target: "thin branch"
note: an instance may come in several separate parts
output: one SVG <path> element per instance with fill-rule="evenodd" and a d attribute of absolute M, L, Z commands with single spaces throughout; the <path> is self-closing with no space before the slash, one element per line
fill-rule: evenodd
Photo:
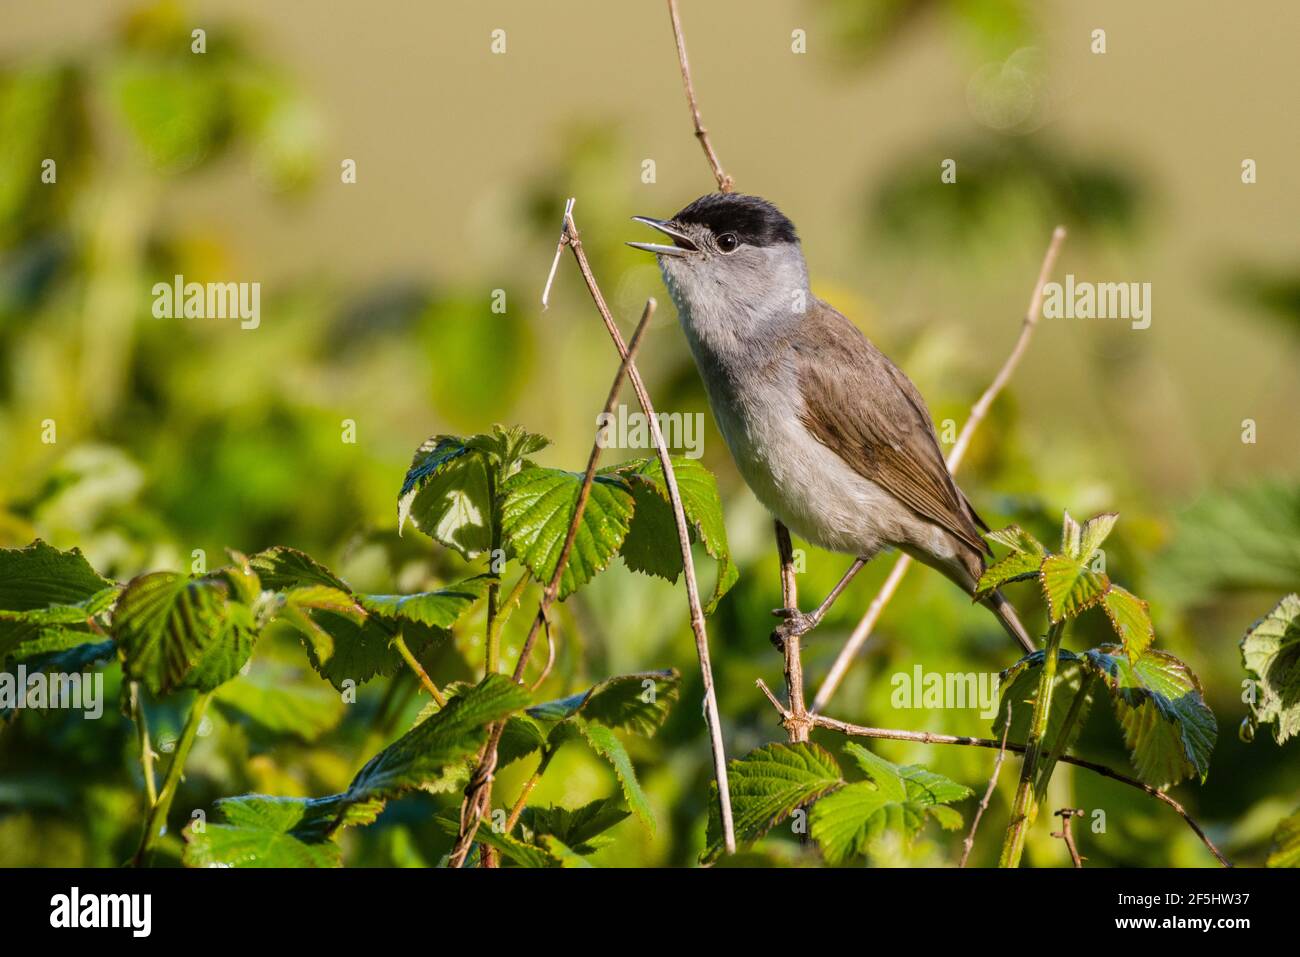
<path fill-rule="evenodd" d="M 692 82 L 683 32 L 675 0 L 668 0 L 668 7 L 677 50 L 677 54 L 688 105 L 692 116 L 695 134 L 703 149 L 720 191 L 731 192 L 734 187 L 732 177 L 725 173 L 709 138 L 707 129 L 703 125 Z"/>
<path fill-rule="evenodd" d="M 1062 830 L 1058 832 L 1051 832 L 1052 837 L 1063 839 L 1076 869 L 1081 869 L 1083 865 L 1083 859 L 1078 851 L 1072 829 L 1072 819 L 1077 816 L 1082 817 L 1085 813 L 1084 809 L 1068 808 L 1057 809 L 1054 816 L 1062 817 Z"/>
<path fill-rule="evenodd" d="M 140 683 L 136 680 L 129 683 L 129 703 L 131 714 L 137 729 L 137 740 L 140 752 L 140 763 L 143 776 L 148 808 L 152 808 L 157 802 L 157 788 L 154 771 L 154 757 L 147 720 L 143 705 Z"/>
<path fill-rule="evenodd" d="M 995 790 L 1000 771 L 1006 755 L 1007 747 L 1007 739 L 1011 724 L 1011 707 L 1009 702 L 1003 734 L 988 786 L 975 813 L 970 830 L 963 843 L 963 852 L 959 862 L 959 868 L 965 868 L 972 850 L 976 833 L 983 815 L 986 811 L 992 795 Z"/>
<path fill-rule="evenodd" d="M 412 652 L 399 631 L 391 643 L 407 665 L 440 708 L 445 707 L 447 700 L 437 687 L 426 671 Z"/>
<path fill-rule="evenodd" d="M 1040 317 L 1044 288 L 1053 270 L 1066 234 L 1064 227 L 1058 226 L 1054 231 L 1039 271 L 1018 339 L 993 381 L 975 404 L 946 461 L 950 472 L 956 472 L 964 457 L 976 430 L 1022 360 Z M 896 592 L 912 561 L 911 556 L 904 555 L 898 558 L 880 591 L 840 652 L 814 698 L 813 711 L 818 712 L 824 709 L 838 688 L 854 659 L 872 633 L 883 610 Z"/>
<path fill-rule="evenodd" d="M 930 744 L 945 744 L 997 749 L 1002 747 L 1001 742 L 991 739 L 869 727 L 852 724 L 814 713 L 811 717 L 814 725 L 852 736 L 907 741 Z M 1099 763 L 1063 754 L 1059 761 L 1090 770 L 1098 774 L 1142 791 L 1166 804 L 1176 811 L 1224 867 L 1232 866 L 1182 805 L 1166 793 Z M 1022 754 L 1027 750 L 1024 744 L 1006 743 L 1006 750 Z"/>
<path fill-rule="evenodd" d="M 549 297 L 567 239 L 567 224 L 571 221 L 572 210 L 576 199 L 572 197 L 567 200 L 562 220 L 563 228 L 561 234 L 543 291 L 541 301 L 544 311 L 549 307 Z"/>
<path fill-rule="evenodd" d="M 549 639 L 548 613 L 558 594 L 589 496 L 602 450 L 599 425 L 556 567 L 545 589 L 514 669 L 513 680 L 522 683 L 528 660 L 541 628 L 546 627 Z M 493 728 L 477 764 L 461 808 L 461 827 L 457 842 L 449 859 L 449 866 L 462 867 L 471 846 L 480 821 L 490 806 L 492 781 L 497 759 L 497 750 L 505 724 L 499 721 Z M 655 299 L 649 299 L 629 345 L 622 350 L 623 357 L 608 394 L 600 423 L 613 411 L 624 379 L 633 365 L 635 353 L 656 306 Z M 569 235 L 573 200 L 566 207 L 564 237 Z M 561 247 L 567 243 L 568 239 L 562 239 Z"/>
<path fill-rule="evenodd" d="M 674 516 L 682 559 L 692 630 L 694 634 L 705 694 L 705 709 L 718 791 L 724 846 L 728 853 L 734 853 L 735 841 L 724 745 L 710 658 L 707 634 L 690 545 L 690 534 L 670 456 L 652 402 L 636 365 L 632 359 L 588 264 L 574 220 L 571 215 L 567 219 L 569 243 L 592 298 L 611 338 L 628 365 L 628 375 L 650 428 Z"/>
<path fill-rule="evenodd" d="M 156 841 L 166 829 L 168 815 L 178 788 L 183 778 L 184 767 L 214 691 L 200 692 L 193 700 L 186 722 L 176 746 L 158 798 L 149 811 L 138 848 L 131 862 L 132 866 L 139 867 L 148 864 Z"/>
<path fill-rule="evenodd" d="M 801 635 L 792 633 L 783 640 L 784 670 L 787 697 L 789 704 L 784 723 L 791 743 L 807 742 L 812 725 L 809 719 L 805 701 L 801 651 Z M 781 572 L 781 583 L 783 608 L 798 613 L 798 603 L 796 574 L 794 568 L 793 551 L 789 532 L 785 525 L 777 519 L 775 528 Z"/>

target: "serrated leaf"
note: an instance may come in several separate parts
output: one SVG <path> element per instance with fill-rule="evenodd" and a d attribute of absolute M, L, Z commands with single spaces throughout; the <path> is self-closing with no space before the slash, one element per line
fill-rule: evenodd
<path fill-rule="evenodd" d="M 1102 605 L 1114 629 L 1131 661 L 1136 662 L 1156 638 L 1150 616 L 1148 603 L 1119 586 L 1112 584 L 1102 600 Z"/>
<path fill-rule="evenodd" d="M 1065 618 L 1073 618 L 1102 599 L 1110 583 L 1106 575 L 1092 571 L 1077 559 L 1066 555 L 1050 555 L 1043 561 L 1039 574 L 1042 589 L 1049 606 L 1049 614 L 1053 623 L 1058 623 Z"/>
<path fill-rule="evenodd" d="M 1193 775 L 1203 781 L 1208 773 L 1210 756 L 1217 736 L 1217 721 L 1205 703 L 1199 682 L 1186 664 L 1167 652 L 1150 649 L 1133 664 L 1118 646 L 1109 645 L 1083 653 L 1085 664 L 1102 678 L 1109 691 L 1138 777 L 1153 787 L 1164 788 Z"/>
<path fill-rule="evenodd" d="M 339 795 L 316 799 L 286 798 L 250 794 L 216 801 L 227 823 L 206 823 L 200 832 L 193 823 L 183 831 L 186 843 L 182 860 L 188 867 L 337 867 L 341 865 L 340 849 L 329 837 L 333 825 L 367 824 L 373 821 L 383 806 L 379 800 L 347 806 Z"/>
<path fill-rule="evenodd" d="M 507 481 L 503 487 L 502 528 L 510 547 L 538 581 L 549 582 L 556 570 L 582 485 L 583 475 L 556 469 L 526 468 Z M 634 507 L 631 493 L 622 481 L 606 476 L 597 476 L 592 485 L 561 580 L 559 596 L 562 600 L 605 568 L 618 550 L 628 530 Z"/>
<path fill-rule="evenodd" d="M 24 611 L 49 608 L 53 606 L 75 606 L 112 587 L 113 583 L 98 574 L 78 549 L 61 551 L 38 539 L 27 547 L 19 549 L 0 549 L 0 609 L 7 611 Z"/>
<path fill-rule="evenodd" d="M 246 606 L 228 601 L 227 584 L 209 579 L 191 579 L 173 572 L 157 572 L 138 577 L 127 584 L 114 610 L 112 631 L 128 677 L 142 681 L 154 694 L 164 694 L 182 686 L 202 684 L 208 691 L 228 673 L 245 649 L 251 651 L 248 631 L 252 622 Z M 189 675 L 203 661 L 205 666 L 188 682 Z"/>
<path fill-rule="evenodd" d="M 611 729 L 599 724 L 579 720 L 578 729 L 595 752 L 609 762 L 619 782 L 628 805 L 638 818 L 653 834 L 657 828 L 653 811 L 637 779 L 630 757 L 622 743 Z"/>
<path fill-rule="evenodd" d="M 598 849 L 595 843 L 600 836 L 629 817 L 632 813 L 620 797 L 605 797 L 574 809 L 559 807 L 528 807 L 522 813 L 521 822 L 536 841 L 546 836 L 554 837 L 579 854 L 588 854 Z"/>
<path fill-rule="evenodd" d="M 674 669 L 665 671 L 647 672 L 611 677 L 595 685 L 584 695 L 569 714 L 581 714 L 586 720 L 644 736 L 651 736 L 661 727 L 680 692 L 680 674 Z M 558 714 L 566 703 L 573 703 L 574 699 L 570 698 L 557 703 L 550 713 Z"/>
<path fill-rule="evenodd" d="M 1001 674 L 999 710 L 993 725 L 994 736 L 1000 741 L 1010 715 L 1011 724 L 1006 736 L 1009 743 L 1023 745 L 1027 742 L 1045 654 L 1041 649 L 1022 658 Z M 1092 704 L 1094 693 L 1091 681 L 1084 685 L 1088 673 L 1079 657 L 1063 648 L 1058 654 L 1057 669 L 1043 746 L 1048 753 L 1056 748 L 1065 718 L 1073 708 L 1078 694 L 1083 693 L 1088 696 L 1080 703 L 1074 721 L 1060 750 L 1065 754 L 1078 738 Z"/>
<path fill-rule="evenodd" d="M 511 716 L 506 722 L 498 747 L 498 767 L 503 767 L 543 748 L 547 743 L 546 733 L 538 723 L 527 714 Z"/>
<path fill-rule="evenodd" d="M 449 701 L 447 706 L 419 724 L 370 760 L 357 775 L 345 793 L 350 802 L 391 797 L 416 787 L 436 793 L 454 789 L 468 773 L 467 762 L 486 741 L 488 725 L 521 709 L 528 703 L 528 691 L 505 676 L 494 674 Z"/>
<path fill-rule="evenodd" d="M 389 619 L 405 620 L 441 629 L 450 629 L 475 603 L 486 595 L 489 585 L 497 580 L 496 576 L 487 574 L 474 577 L 435 591 L 403 595 L 387 595 L 357 594 L 356 599 L 367 611 Z"/>
<path fill-rule="evenodd" d="M 921 830 L 928 815 L 933 815 L 948 829 L 960 824 L 960 815 L 945 804 L 971 796 L 969 789 L 941 775 L 916 766 L 897 766 L 851 742 L 845 749 L 871 778 L 869 782 L 849 784 L 818 800 L 810 813 L 810 829 L 829 865 L 839 866 L 856 856 L 866 855 L 886 833 L 896 833 L 906 844 Z"/>
<path fill-rule="evenodd" d="M 989 592 L 1007 583 L 1030 579 L 1038 576 L 1042 562 L 1042 557 L 1026 552 L 1016 552 L 986 567 L 978 582 L 976 590 L 979 595 Z"/>
<path fill-rule="evenodd" d="M 345 592 L 350 592 L 349 587 L 323 565 L 302 551 L 285 546 L 273 546 L 248 558 L 248 565 L 258 576 L 263 587 L 269 590 L 277 591 L 314 585 Z"/>
<path fill-rule="evenodd" d="M 1087 558 L 1080 555 L 1081 547 L 1081 528 L 1077 521 L 1070 516 L 1069 512 L 1065 510 L 1064 515 L 1060 551 L 1062 555 L 1075 559 Z"/>
<path fill-rule="evenodd" d="M 544 835 L 541 839 L 543 844 L 550 853 L 554 857 L 560 862 L 561 867 L 568 868 L 590 868 L 594 866 L 582 856 L 579 852 L 565 844 L 553 835 Z"/>
<path fill-rule="evenodd" d="M 456 436 L 436 435 L 427 440 L 416 451 L 399 495 L 399 534 L 408 518 L 422 532 L 470 560 L 490 549 L 494 540 L 491 466 L 484 452 L 466 445 L 464 440 Z"/>
<path fill-rule="evenodd" d="M 843 784 L 839 766 L 831 755 L 818 745 L 806 743 L 788 744 L 776 743 L 761 747 L 727 764 L 735 834 L 738 843 L 752 843 L 793 812 Z M 711 787 L 710 814 L 706 845 L 702 860 L 707 863 L 722 854 L 723 846 L 716 782 Z"/>
<path fill-rule="evenodd" d="M 249 674 L 218 688 L 212 701 L 230 718 L 244 717 L 266 731 L 279 734 L 291 734 L 306 742 L 313 742 L 340 722 L 346 707 L 340 695 L 321 684 L 303 685 L 293 669 L 263 664 L 252 669 Z"/>
<path fill-rule="evenodd" d="M 1266 863 L 1269 868 L 1300 868 L 1300 808 L 1296 811 L 1281 821 L 1273 834 L 1271 847 Z"/>
<path fill-rule="evenodd" d="M 492 433 L 475 435 L 465 440 L 465 444 L 468 448 L 484 453 L 495 467 L 495 481 L 500 485 L 519 470 L 527 461 L 530 456 L 550 445 L 550 440 L 544 436 L 530 432 L 518 426 L 506 428 L 494 424 Z"/>
<path fill-rule="evenodd" d="M 635 496 L 638 513 L 634 515 L 622 552 L 625 562 L 633 569 L 675 581 L 682 570 L 681 550 L 667 487 L 659 458 L 656 456 L 618 466 L 615 471 L 627 481 Z M 711 615 L 720 600 L 738 579 L 738 571 L 731 559 L 722 509 L 715 477 L 699 461 L 681 456 L 670 456 L 684 513 L 694 540 L 702 541 L 706 551 L 718 564 L 717 582 L 704 610 Z M 645 495 L 651 491 L 658 502 Z"/>
<path fill-rule="evenodd" d="M 1254 719 L 1260 723 L 1272 724 L 1275 740 L 1279 744 L 1300 733 L 1300 595 L 1292 594 L 1283 598 L 1272 611 L 1248 630 L 1240 645 L 1244 669 L 1256 678 L 1257 699 L 1252 708 Z"/>
<path fill-rule="evenodd" d="M 1041 557 L 1046 556 L 1046 549 L 1036 538 L 1015 524 L 1002 529 L 987 532 L 983 535 L 989 541 L 1003 546 L 1015 553 L 1023 553 Z"/>
<path fill-rule="evenodd" d="M 1099 514 L 1085 522 L 1080 533 L 1080 542 L 1078 556 L 1083 562 L 1088 562 L 1096 551 L 1102 545 L 1113 529 L 1119 517 L 1117 512 Z"/>

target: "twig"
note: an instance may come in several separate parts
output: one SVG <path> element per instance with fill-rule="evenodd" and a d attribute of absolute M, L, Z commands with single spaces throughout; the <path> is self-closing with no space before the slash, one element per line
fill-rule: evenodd
<path fill-rule="evenodd" d="M 690 535 L 671 459 L 650 397 L 635 363 L 632 359 L 588 264 L 575 223 L 571 215 L 567 219 L 569 243 L 592 298 L 617 349 L 627 361 L 628 375 L 650 428 L 676 523 L 690 614 L 705 694 L 705 711 L 714 765 L 725 851 L 734 853 L 735 841 L 724 745 L 710 659 L 707 634 L 690 547 Z"/>
<path fill-rule="evenodd" d="M 731 192 L 734 187 L 733 180 L 723 169 L 709 138 L 707 129 L 703 125 L 692 82 L 683 32 L 675 0 L 668 0 L 668 7 L 672 25 L 683 83 L 694 126 L 695 134 L 703 149 L 721 192 Z"/>
<path fill-rule="evenodd" d="M 140 751 L 140 763 L 143 775 L 148 808 L 152 808 L 157 801 L 157 789 L 154 771 L 154 758 L 148 726 L 143 704 L 139 681 L 132 681 L 129 685 L 129 703 L 131 714 L 137 729 L 137 740 Z"/>
<path fill-rule="evenodd" d="M 523 645 L 512 678 L 518 683 L 522 683 L 528 660 L 540 629 L 547 625 L 549 609 L 558 595 L 563 577 L 589 496 L 602 450 L 599 425 L 566 535 L 555 569 L 543 592 L 538 609 Z M 461 827 L 457 842 L 449 858 L 449 866 L 461 868 L 470 849 L 480 821 L 490 805 L 492 778 L 496 765 L 498 747 L 505 723 L 499 721 L 493 728 L 472 776 L 461 810 Z M 630 345 L 622 349 L 623 357 L 610 389 L 600 421 L 613 411 L 624 378 L 631 369 L 635 375 L 634 357 L 644 331 L 655 311 L 655 299 L 649 299 L 634 333 Z M 566 205 L 564 235 L 568 237 L 573 201 Z"/>
<path fill-rule="evenodd" d="M 784 722 L 791 743 L 807 742 L 812 725 L 809 719 L 805 701 L 801 653 L 801 636 L 792 634 L 783 640 L 784 672 L 789 707 Z M 793 553 L 789 530 L 777 519 L 775 529 L 781 570 L 782 608 L 798 612 L 797 582 L 793 564 Z"/>
<path fill-rule="evenodd" d="M 1072 831 L 1072 819 L 1077 816 L 1082 817 L 1085 813 L 1084 809 L 1063 808 L 1056 811 L 1054 815 L 1062 818 L 1062 830 L 1058 832 L 1052 832 L 1051 836 L 1063 839 L 1070 855 L 1075 868 L 1083 868 L 1083 859 L 1078 852 Z"/>
<path fill-rule="evenodd" d="M 421 684 L 434 700 L 440 708 L 446 706 L 447 701 L 408 646 L 399 630 L 392 643 L 406 664 L 419 680 Z"/>
<path fill-rule="evenodd" d="M 991 739 L 869 727 L 856 725 L 814 713 L 810 716 L 814 725 L 836 731 L 847 735 L 881 739 L 909 741 L 930 744 L 945 744 L 1000 749 L 1001 742 Z M 1102 764 L 1068 755 L 1061 755 L 1059 761 L 1090 770 L 1100 775 L 1138 789 L 1166 804 L 1176 811 L 1224 867 L 1232 866 L 1181 804 L 1167 794 L 1140 781 L 1122 774 Z M 1006 750 L 1022 754 L 1026 751 L 1025 745 L 1007 742 Z M 773 702 L 778 711 L 783 710 L 778 702 Z"/>
<path fill-rule="evenodd" d="M 137 851 L 132 860 L 132 866 L 140 867 L 148 863 L 155 842 L 165 829 L 169 811 L 183 775 L 184 766 L 196 737 L 204 715 L 214 692 L 200 692 L 192 703 L 187 720 L 176 746 L 157 800 L 150 809 Z"/>
<path fill-rule="evenodd" d="M 993 381 L 972 408 L 971 412 L 946 460 L 949 470 L 955 473 L 963 460 L 976 429 L 986 416 L 993 402 L 1005 386 L 1021 361 L 1040 318 L 1044 287 L 1053 270 L 1066 234 L 1064 227 L 1058 226 L 1054 231 L 1040 269 L 1017 341 Z M 884 608 L 893 597 L 912 562 L 911 556 L 903 555 L 898 558 L 880 591 L 840 652 L 814 698 L 813 712 L 824 710 L 841 683 L 849 667 L 873 631 Z"/>
<path fill-rule="evenodd" d="M 963 851 L 959 863 L 959 868 L 965 868 L 972 850 L 976 833 L 982 817 L 986 810 L 996 786 L 1000 771 L 1006 755 L 1007 747 L 1007 739 L 1011 724 L 1011 708 L 1009 703 L 1003 734 L 988 786 L 975 813 L 970 830 L 963 844 Z"/>
<path fill-rule="evenodd" d="M 570 221 L 575 198 L 571 197 L 567 200 L 562 220 L 562 231 L 542 294 L 541 301 L 544 311 L 549 307 L 549 296 L 563 251 L 567 241 L 567 225 Z"/>

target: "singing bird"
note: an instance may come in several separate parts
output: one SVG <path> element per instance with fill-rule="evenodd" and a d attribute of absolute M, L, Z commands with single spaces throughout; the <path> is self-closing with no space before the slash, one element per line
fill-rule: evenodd
<path fill-rule="evenodd" d="M 747 485 L 776 519 L 808 542 L 858 559 L 828 600 L 810 615 L 782 609 L 786 621 L 772 635 L 778 642 L 814 627 L 849 576 L 884 548 L 897 548 L 940 572 L 973 596 L 990 551 L 980 532 L 989 530 L 953 479 L 945 463 L 924 399 L 912 381 L 845 316 L 812 294 L 804 255 L 793 223 L 767 200 L 747 194 L 715 193 L 697 199 L 668 220 L 633 217 L 671 238 L 672 244 L 633 242 L 629 245 L 655 254 L 704 384 L 715 421 Z M 1036 648 L 1010 603 L 996 590 L 982 600 L 1027 652 Z"/>

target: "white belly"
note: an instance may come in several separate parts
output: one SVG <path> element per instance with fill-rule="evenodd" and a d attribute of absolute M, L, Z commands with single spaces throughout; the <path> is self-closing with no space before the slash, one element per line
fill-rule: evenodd
<path fill-rule="evenodd" d="M 818 547 L 871 559 L 882 548 L 944 537 L 877 485 L 854 470 L 807 431 L 783 389 L 771 388 L 762 396 L 751 395 L 744 409 L 732 408 L 724 401 L 711 401 L 715 418 L 745 482 L 771 513 L 797 535 Z"/>

